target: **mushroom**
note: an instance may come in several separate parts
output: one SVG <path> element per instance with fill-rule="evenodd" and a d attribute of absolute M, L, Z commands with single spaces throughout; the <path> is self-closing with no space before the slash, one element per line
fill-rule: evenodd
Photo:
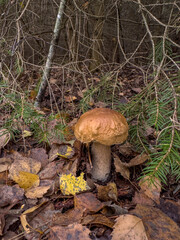
<path fill-rule="evenodd" d="M 80 118 L 75 125 L 74 130 L 75 135 L 78 140 L 84 143 L 88 143 L 92 142 L 91 151 L 92 159 L 92 163 L 93 167 L 91 173 L 93 179 L 103 182 L 107 180 L 111 170 L 111 145 L 123 143 L 127 138 L 128 134 L 128 125 L 126 120 L 124 116 L 118 112 L 110 109 L 104 108 L 96 108 L 83 114 Z"/>

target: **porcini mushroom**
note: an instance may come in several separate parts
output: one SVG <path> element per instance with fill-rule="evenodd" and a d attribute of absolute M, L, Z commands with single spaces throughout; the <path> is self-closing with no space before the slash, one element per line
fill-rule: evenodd
<path fill-rule="evenodd" d="M 76 124 L 74 128 L 74 134 L 78 140 L 84 143 L 88 143 L 92 142 L 91 151 L 92 159 L 92 163 L 93 167 L 91 172 L 93 179 L 98 180 L 102 182 L 106 181 L 110 173 L 111 167 L 111 145 L 123 143 L 127 138 L 128 134 L 128 125 L 126 120 L 124 116 L 118 112 L 110 109 L 104 108 L 96 108 L 83 114 L 80 118 Z"/>

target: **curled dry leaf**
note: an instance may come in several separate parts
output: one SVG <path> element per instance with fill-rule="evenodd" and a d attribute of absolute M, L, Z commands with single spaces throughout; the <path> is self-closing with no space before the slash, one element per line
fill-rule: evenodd
<path fill-rule="evenodd" d="M 87 224 L 94 225 L 102 225 L 106 226 L 110 228 L 113 228 L 114 224 L 114 222 L 107 217 L 101 214 L 96 214 L 92 215 L 88 215 L 83 218 L 81 222 L 84 225 L 89 225 Z"/>
<path fill-rule="evenodd" d="M 9 142 L 10 138 L 10 134 L 8 130 L 6 129 L 0 129 L 0 150 L 2 148 Z"/>
<path fill-rule="evenodd" d="M 127 210 L 116 204 L 112 204 L 111 202 L 107 202 L 103 208 L 101 212 L 102 214 L 109 217 L 111 216 L 115 216 L 124 214 L 128 213 L 128 210 Z"/>
<path fill-rule="evenodd" d="M 113 182 L 108 183 L 106 186 L 98 185 L 97 184 L 98 195 L 98 199 L 102 200 L 103 201 L 109 201 L 114 200 L 112 201 L 117 201 L 118 192 L 117 191 L 117 187 L 115 183 Z"/>
<path fill-rule="evenodd" d="M 125 179 L 129 179 L 130 175 L 130 172 L 128 167 L 124 166 L 119 157 L 114 153 L 113 152 L 114 159 L 114 163 L 116 171 L 117 172 L 121 173 L 121 174 Z"/>
<path fill-rule="evenodd" d="M 74 240 L 81 239 L 86 240 L 90 240 L 91 238 L 89 236 L 90 230 L 84 226 L 83 226 L 80 224 L 75 223 L 67 226 L 68 227 L 56 226 L 51 227 L 50 235 L 50 239 L 53 240 L 61 239 L 66 240 L 70 240 L 68 239 Z"/>
<path fill-rule="evenodd" d="M 27 234 L 28 233 L 30 232 L 32 228 L 29 223 L 28 224 L 27 217 L 28 215 L 33 213 L 43 205 L 47 203 L 45 202 L 44 202 L 40 204 L 28 209 L 29 210 L 24 211 L 23 214 L 22 213 L 20 217 L 21 223 L 23 227 Z"/>
<path fill-rule="evenodd" d="M 128 214 L 126 215 L 122 215 L 116 219 L 116 223 L 115 223 L 113 232 L 112 233 L 112 240 L 118 240 L 122 239 L 129 240 L 148 240 L 145 229 L 143 223 L 141 219 L 135 216 Z"/>

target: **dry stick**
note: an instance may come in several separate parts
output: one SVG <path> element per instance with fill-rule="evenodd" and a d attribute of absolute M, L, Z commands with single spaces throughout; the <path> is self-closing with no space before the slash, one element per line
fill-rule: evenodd
<path fill-rule="evenodd" d="M 59 37 L 61 22 L 62 22 L 62 18 L 65 7 L 66 0 L 61 0 L 58 12 L 54 29 L 54 31 L 50 46 L 48 56 L 47 58 L 41 83 L 36 99 L 34 105 L 34 107 L 38 108 L 39 107 L 45 93 L 46 89 L 48 85 L 48 81 L 50 73 L 50 70 L 55 51 L 55 45 L 57 42 Z"/>

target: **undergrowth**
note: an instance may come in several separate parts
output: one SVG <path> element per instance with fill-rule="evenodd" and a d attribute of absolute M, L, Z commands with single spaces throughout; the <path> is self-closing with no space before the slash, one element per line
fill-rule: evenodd
<path fill-rule="evenodd" d="M 130 124 L 130 130 L 129 132 L 130 140 L 136 147 L 140 151 L 144 150 L 148 154 L 150 158 L 143 172 L 146 176 L 150 176 L 152 180 L 155 177 L 160 178 L 162 182 L 167 183 L 167 175 L 175 176 L 177 181 L 180 179 L 180 115 L 180 107 L 179 83 L 180 75 L 178 74 L 172 78 L 170 78 L 166 75 L 154 83 L 150 83 L 142 92 L 137 95 L 126 105 L 119 105 L 118 108 L 129 120 Z M 154 129 L 153 139 L 150 140 L 145 134 L 148 128 Z M 136 124 L 132 123 L 136 121 Z"/>
<path fill-rule="evenodd" d="M 59 118 L 59 114 L 51 114 L 47 116 L 42 111 L 38 111 L 24 94 L 12 89 L 9 89 L 7 85 L 1 83 L 0 87 L 1 91 L 0 96 L 0 112 L 4 115 L 4 119 L 1 120 L 0 127 L 8 130 L 14 140 L 22 136 L 22 138 L 26 136 L 26 134 L 32 135 L 39 143 L 44 142 L 49 143 L 50 139 L 55 136 L 59 138 L 60 140 L 64 140 L 64 134 L 66 130 L 66 124 L 64 120 Z M 54 123 L 51 123 L 55 120 L 58 120 Z"/>

